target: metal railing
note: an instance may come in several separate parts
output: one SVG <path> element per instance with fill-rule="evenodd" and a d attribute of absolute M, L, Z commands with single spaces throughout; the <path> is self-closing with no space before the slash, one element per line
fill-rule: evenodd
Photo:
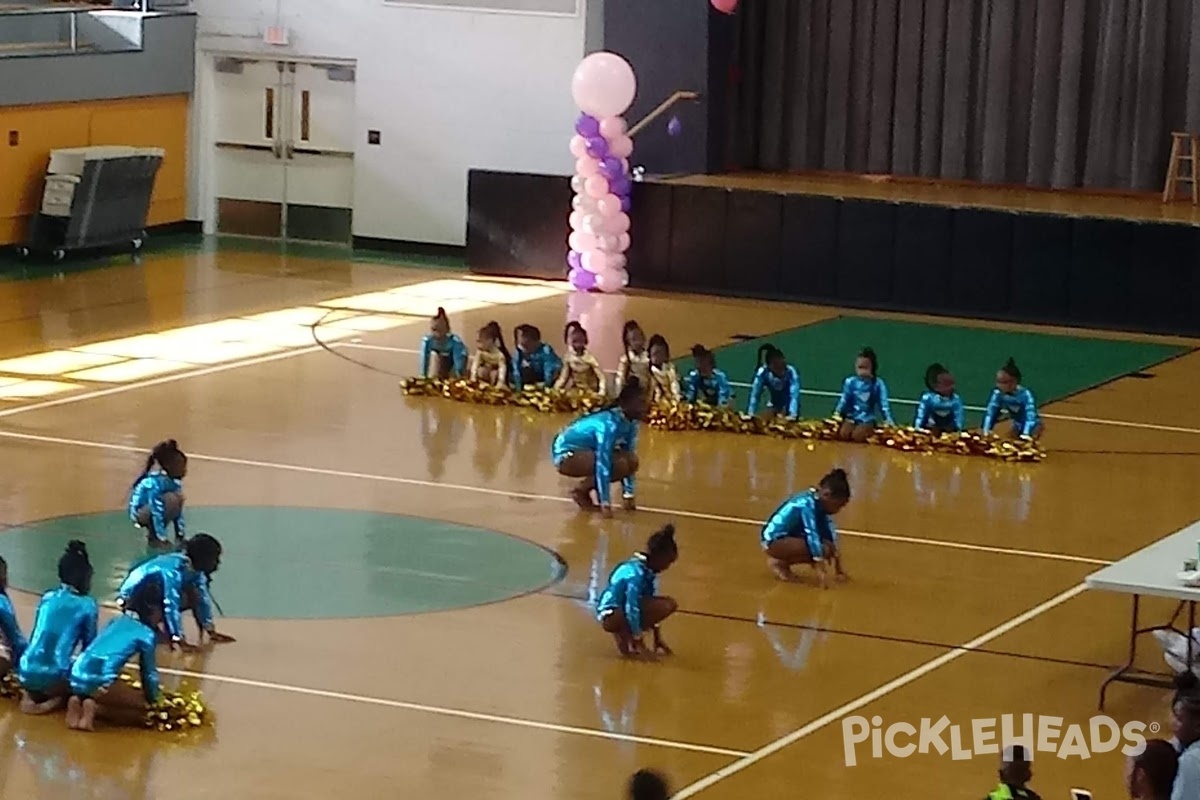
<path fill-rule="evenodd" d="M 664 113 L 677 103 L 684 101 L 697 101 L 700 96 L 698 92 L 681 90 L 674 93 L 629 129 L 628 134 L 631 138 Z"/>
<path fill-rule="evenodd" d="M 0 7 L 0 58 L 82 54 L 133 52 L 142 50 L 142 20 L 146 12 L 99 8 L 92 6 L 48 6 Z"/>

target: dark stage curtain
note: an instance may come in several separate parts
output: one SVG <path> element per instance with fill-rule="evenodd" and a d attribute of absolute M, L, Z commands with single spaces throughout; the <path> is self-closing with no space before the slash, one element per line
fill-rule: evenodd
<path fill-rule="evenodd" d="M 740 7 L 727 133 L 729 166 L 776 171 L 838 171 L 1060 188 L 1161 189 L 1172 131 L 1200 131 L 1200 0 L 743 0 Z"/>

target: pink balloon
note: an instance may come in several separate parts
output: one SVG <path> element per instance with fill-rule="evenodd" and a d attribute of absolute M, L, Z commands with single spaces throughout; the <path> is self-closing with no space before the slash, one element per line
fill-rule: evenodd
<path fill-rule="evenodd" d="M 620 199 L 614 195 L 608 194 L 598 199 L 597 204 L 597 211 L 604 217 L 611 220 L 621 213 L 621 208 Z M 621 232 L 614 229 L 616 233 Z"/>
<path fill-rule="evenodd" d="M 582 260 L 582 265 L 585 270 L 595 273 L 598 275 L 606 270 L 608 266 L 608 258 L 607 254 L 599 250 L 593 249 L 583 253 Z"/>
<path fill-rule="evenodd" d="M 595 249 L 597 244 L 595 236 L 591 234 L 580 231 L 573 231 L 568 238 L 568 243 L 572 250 L 583 253 L 585 260 L 587 252 Z"/>
<path fill-rule="evenodd" d="M 582 220 L 582 227 L 580 229 L 592 234 L 599 234 L 604 232 L 606 226 L 604 218 L 598 213 L 589 213 L 584 216 Z"/>
<path fill-rule="evenodd" d="M 628 277 L 624 270 L 608 269 L 604 271 L 596 273 L 596 287 L 603 292 L 608 293 L 619 291 L 627 285 L 628 281 Z"/>
<path fill-rule="evenodd" d="M 586 155 L 586 141 L 581 135 L 574 135 L 570 141 L 569 147 L 570 151 L 577 159 L 582 158 Z"/>
<path fill-rule="evenodd" d="M 717 11 L 728 15 L 734 13 L 739 3 L 739 0 L 711 0 L 711 4 Z"/>
<path fill-rule="evenodd" d="M 578 194 L 572 198 L 572 208 L 577 211 L 580 211 L 586 214 L 595 211 L 596 200 L 584 194 Z"/>
<path fill-rule="evenodd" d="M 569 216 L 569 224 L 572 231 L 578 231 L 583 230 L 585 217 L 580 211 L 572 211 Z"/>
<path fill-rule="evenodd" d="M 597 236 L 597 243 L 598 249 L 610 254 L 618 252 L 618 247 L 619 241 L 617 236 L 609 235 L 608 234 Z"/>
<path fill-rule="evenodd" d="M 600 132 L 602 136 L 610 141 L 610 142 L 620 136 L 624 136 L 627 130 L 627 125 L 624 119 L 620 117 L 609 117 L 600 121 Z"/>
<path fill-rule="evenodd" d="M 586 180 L 585 189 L 588 195 L 593 198 L 598 199 L 608 196 L 609 192 L 608 182 L 603 176 L 597 175 L 593 175 Z"/>
<path fill-rule="evenodd" d="M 631 156 L 634 148 L 632 139 L 628 135 L 623 135 L 611 141 L 610 150 L 611 154 L 618 158 L 626 159 Z"/>
<path fill-rule="evenodd" d="M 627 233 L 630 229 L 631 225 L 631 221 L 629 217 L 626 213 L 622 212 L 615 215 L 610 222 L 610 226 L 613 232 L 620 234 Z"/>
<path fill-rule="evenodd" d="M 610 256 L 609 262 L 610 269 L 617 270 L 624 270 L 628 261 L 625 256 L 620 254 Z"/>
<path fill-rule="evenodd" d="M 599 170 L 599 163 L 596 159 L 584 156 L 577 159 L 575 170 L 577 174 L 587 178 L 598 174 Z"/>
<path fill-rule="evenodd" d="M 614 53 L 601 51 L 587 56 L 577 65 L 572 78 L 572 95 L 579 109 L 601 120 L 623 114 L 631 105 L 636 93 L 636 78 L 632 68 L 626 60 Z"/>
<path fill-rule="evenodd" d="M 626 252 L 629 248 L 631 243 L 631 238 L 627 232 L 619 233 L 617 250 L 622 253 Z"/>

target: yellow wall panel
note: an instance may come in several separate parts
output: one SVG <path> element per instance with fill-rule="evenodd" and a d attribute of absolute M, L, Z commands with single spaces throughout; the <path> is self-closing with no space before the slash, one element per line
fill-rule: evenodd
<path fill-rule="evenodd" d="M 50 151 L 59 148 L 84 146 L 88 144 L 88 111 L 84 107 L 71 105 L 54 105 L 41 107 L 14 107 L 0 109 L 0 218 L 22 217 L 35 213 L 39 207 L 44 175 Z M 11 144 L 15 132 L 17 145 Z"/>
<path fill-rule="evenodd" d="M 11 244 L 23 239 L 27 218 L 39 209 L 50 150 L 93 145 L 122 145 L 163 148 L 165 152 L 164 161 L 156 180 L 148 222 L 153 225 L 182 221 L 186 213 L 186 161 L 189 96 L 180 95 L 0 108 L 0 244 Z M 13 131 L 17 138 L 17 145 L 9 145 Z"/>

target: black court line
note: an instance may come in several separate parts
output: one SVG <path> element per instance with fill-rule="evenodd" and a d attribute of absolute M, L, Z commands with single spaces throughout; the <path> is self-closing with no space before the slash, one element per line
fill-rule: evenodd
<path fill-rule="evenodd" d="M 894 644 L 914 645 L 949 651 L 961 649 L 960 644 L 929 640 L 892 636 L 807 624 L 764 620 L 760 622 L 755 618 L 680 608 L 675 613 L 701 618 L 802 631 L 830 634 Z M 1036 655 L 989 648 L 972 648 L 969 652 L 1029 661 L 1109 671 L 1113 669 L 1112 665 L 1093 662 Z M 567 599 L 579 602 L 586 601 L 587 597 L 550 591 L 544 594 L 560 599 Z"/>

